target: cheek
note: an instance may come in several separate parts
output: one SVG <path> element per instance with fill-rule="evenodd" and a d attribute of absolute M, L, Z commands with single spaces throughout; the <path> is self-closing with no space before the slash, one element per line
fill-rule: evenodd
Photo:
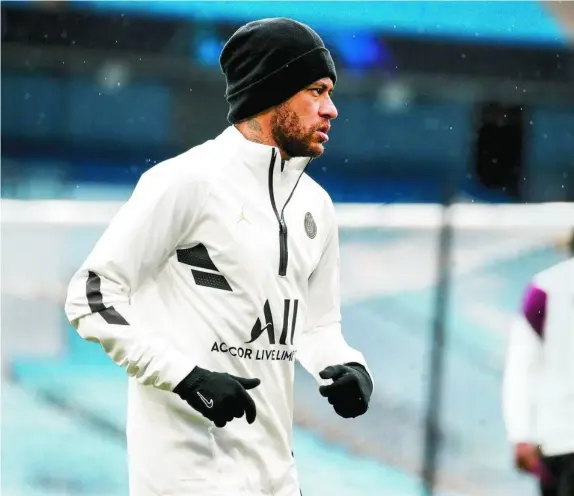
<path fill-rule="evenodd" d="M 320 102 L 315 99 L 306 100 L 300 101 L 295 105 L 291 106 L 289 114 L 286 120 L 286 128 L 290 130 L 290 134 L 306 141 L 310 139 L 316 128 L 319 124 L 319 112 Z"/>
<path fill-rule="evenodd" d="M 313 133 L 320 124 L 320 120 L 318 116 L 318 105 L 317 105 L 307 109 L 300 119 L 301 129 L 304 130 L 304 134 L 309 135 Z"/>

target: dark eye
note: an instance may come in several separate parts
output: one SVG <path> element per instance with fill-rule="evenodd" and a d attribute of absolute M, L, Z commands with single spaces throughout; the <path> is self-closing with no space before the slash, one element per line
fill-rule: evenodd
<path fill-rule="evenodd" d="M 324 91 L 324 89 L 322 88 L 311 88 L 310 91 L 314 93 L 315 93 L 316 96 L 320 96 Z"/>

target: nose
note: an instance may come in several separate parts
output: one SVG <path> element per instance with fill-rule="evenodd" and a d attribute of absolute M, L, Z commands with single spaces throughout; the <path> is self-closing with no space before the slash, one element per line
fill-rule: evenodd
<path fill-rule="evenodd" d="M 321 117 L 331 120 L 337 118 L 338 113 L 337 109 L 329 95 L 327 95 L 320 109 Z"/>

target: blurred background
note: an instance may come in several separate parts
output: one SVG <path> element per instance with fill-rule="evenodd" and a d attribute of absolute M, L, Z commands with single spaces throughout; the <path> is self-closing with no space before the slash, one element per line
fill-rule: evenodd
<path fill-rule="evenodd" d="M 9 496 L 119 496 L 127 494 L 125 439 L 125 374 L 95 345 L 81 341 L 66 321 L 63 306 L 67 284 L 122 201 L 126 200 L 140 175 L 151 166 L 219 134 L 227 125 L 224 80 L 217 63 L 225 40 L 243 23 L 260 17 L 287 16 L 309 24 L 321 33 L 337 64 L 339 75 L 335 99 L 339 112 L 326 153 L 309 172 L 331 194 L 340 217 L 344 333 L 350 343 L 363 351 L 374 372 L 377 389 L 368 415 L 350 422 L 336 417 L 317 392 L 313 379 L 297 368 L 295 451 L 305 496 L 535 495 L 536 480 L 515 471 L 500 414 L 500 388 L 509 324 L 518 309 L 524 284 L 537 272 L 568 256 L 563 243 L 573 226 L 574 177 L 574 2 L 415 2 L 334 2 L 6 1 L 2 3 L 1 119 L 2 268 L 2 494 Z"/>

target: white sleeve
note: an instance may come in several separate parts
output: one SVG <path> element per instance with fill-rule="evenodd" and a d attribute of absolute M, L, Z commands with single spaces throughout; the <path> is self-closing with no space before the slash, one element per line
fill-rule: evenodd
<path fill-rule="evenodd" d="M 532 328 L 524 316 L 519 315 L 511 329 L 503 378 L 502 395 L 502 401 L 503 417 L 508 439 L 511 443 L 526 442 L 536 443 L 535 420 L 535 400 L 541 345 L 540 337 Z"/>
<path fill-rule="evenodd" d="M 81 337 L 100 344 L 113 361 L 126 369 L 127 374 L 144 384 L 171 391 L 195 366 L 193 358 L 182 354 L 161 336 L 161 329 L 147 329 L 130 304 L 130 298 L 146 281 L 160 270 L 180 242 L 193 226 L 207 193 L 198 181 L 173 180 L 173 171 L 162 169 L 166 164 L 160 164 L 142 175 L 131 196 L 115 216 L 81 267 L 73 277 L 69 285 L 65 307 L 66 315 Z"/>
<path fill-rule="evenodd" d="M 339 279 L 340 275 L 340 258 L 338 228 L 333 205 L 329 202 L 331 217 L 331 222 L 323 254 L 315 270 L 309 279 L 309 296 L 307 318 L 297 353 L 298 360 L 305 369 L 321 384 L 326 382 L 319 377 L 319 372 L 328 366 L 352 362 L 359 363 L 365 367 L 374 383 L 372 375 L 361 352 L 349 346 L 344 337 L 341 328 L 340 295 Z"/>

